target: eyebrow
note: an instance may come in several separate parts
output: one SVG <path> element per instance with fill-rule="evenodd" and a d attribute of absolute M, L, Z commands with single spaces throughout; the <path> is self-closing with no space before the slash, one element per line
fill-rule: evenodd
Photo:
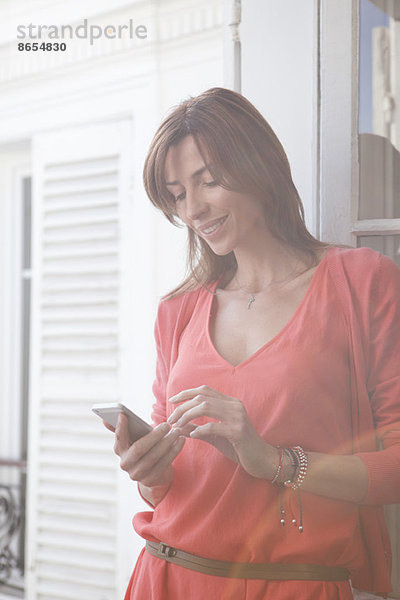
<path fill-rule="evenodd" d="M 204 173 L 205 171 L 209 171 L 209 169 L 208 165 L 204 165 L 204 166 L 195 171 L 191 176 L 191 179 L 194 179 L 198 177 Z M 180 182 L 176 180 L 177 181 L 166 182 L 166 186 L 171 186 L 178 185 Z"/>

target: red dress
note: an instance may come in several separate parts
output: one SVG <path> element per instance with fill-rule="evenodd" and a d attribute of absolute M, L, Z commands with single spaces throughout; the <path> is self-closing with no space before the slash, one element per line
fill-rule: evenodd
<path fill-rule="evenodd" d="M 298 308 L 282 330 L 248 359 L 236 366 L 230 364 L 218 354 L 208 333 L 214 295 L 203 289 L 161 303 L 156 326 L 158 361 L 153 418 L 156 424 L 165 420 L 174 408 L 165 400 L 180 391 L 205 384 L 225 394 L 241 400 L 260 435 L 270 444 L 285 446 L 301 445 L 306 451 L 340 454 L 350 453 L 352 439 L 350 402 L 349 347 L 343 311 L 328 268 L 329 254 L 338 250 L 332 249 L 319 265 Z M 134 528 L 144 539 L 163 542 L 188 552 L 209 558 L 235 562 L 317 564 L 348 567 L 355 574 L 366 564 L 366 554 L 361 533 L 357 505 L 301 492 L 304 532 L 298 530 L 299 510 L 296 495 L 290 490 L 285 490 L 283 501 L 286 511 L 286 526 L 280 524 L 279 490 L 268 481 L 254 478 L 212 446 L 200 440 L 187 439 L 183 450 L 174 462 L 175 476 L 169 491 L 154 511 L 138 513 L 134 519 Z M 213 600 L 349 600 L 353 597 L 348 582 L 276 581 L 233 579 L 201 574 L 169 563 L 142 551 L 125 598 L 131 600 L 195 600 L 206 597 Z M 181 317 L 185 300 L 190 294 L 194 305 L 189 318 Z M 393 420 L 400 421 L 400 407 Z"/>

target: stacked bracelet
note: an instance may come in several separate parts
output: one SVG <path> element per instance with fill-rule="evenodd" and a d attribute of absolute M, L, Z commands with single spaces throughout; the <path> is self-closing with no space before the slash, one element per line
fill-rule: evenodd
<path fill-rule="evenodd" d="M 292 452 L 296 457 L 296 469 L 295 474 L 292 480 L 290 479 L 284 481 L 284 485 L 295 490 L 299 488 L 303 484 L 305 477 L 307 473 L 308 464 L 308 460 L 307 455 L 304 451 L 300 446 L 297 446 L 292 448 L 288 449 L 292 456 Z"/>
<path fill-rule="evenodd" d="M 307 473 L 308 465 L 308 458 L 306 453 L 301 446 L 297 446 L 289 448 L 282 448 L 278 446 L 278 465 L 271 482 L 278 485 L 282 488 L 287 487 L 297 492 L 297 500 L 299 512 L 299 524 L 298 529 L 301 534 L 303 531 L 303 512 L 299 489 L 303 483 Z M 293 471 L 292 475 L 289 479 L 285 479 L 285 474 L 283 468 L 283 456 L 288 456 L 290 460 Z M 283 493 L 281 488 L 279 501 L 280 513 L 280 522 L 283 527 L 285 524 L 285 510 L 282 502 L 283 498 Z M 297 526 L 297 521 L 294 517 L 291 522 Z"/>
<path fill-rule="evenodd" d="M 277 448 L 278 454 L 278 465 L 273 477 L 271 483 L 288 487 L 294 489 L 298 489 L 303 483 L 307 473 L 308 463 L 307 453 L 299 446 L 288 448 L 282 448 L 278 446 Z M 286 480 L 283 465 L 283 456 L 288 456 L 290 460 L 293 471 L 291 476 Z"/>

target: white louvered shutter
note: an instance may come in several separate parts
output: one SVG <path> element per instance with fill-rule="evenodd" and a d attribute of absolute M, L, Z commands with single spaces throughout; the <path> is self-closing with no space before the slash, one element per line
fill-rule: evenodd
<path fill-rule="evenodd" d="M 119 311 L 121 280 L 120 237 L 122 206 L 129 194 L 128 158 L 131 139 L 129 120 L 75 128 L 36 136 L 33 143 L 34 177 L 33 315 L 30 417 L 30 443 L 28 483 L 28 527 L 27 600 L 116 600 L 118 571 L 118 469 L 110 435 L 90 410 L 92 403 L 120 401 L 120 334 Z"/>

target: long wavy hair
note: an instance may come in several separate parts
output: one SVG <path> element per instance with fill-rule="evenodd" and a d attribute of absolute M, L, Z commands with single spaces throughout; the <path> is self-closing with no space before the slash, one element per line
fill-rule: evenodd
<path fill-rule="evenodd" d="M 238 192 L 247 193 L 261 201 L 265 211 L 270 233 L 278 240 L 309 257 L 310 266 L 318 262 L 318 250 L 328 246 L 313 237 L 305 226 L 303 205 L 292 179 L 290 166 L 283 147 L 270 126 L 258 110 L 243 96 L 231 90 L 217 87 L 182 102 L 161 123 L 152 141 L 145 162 L 143 176 L 145 189 L 152 203 L 161 210 L 170 222 L 179 226 L 173 196 L 166 186 L 165 171 L 165 160 L 169 148 L 177 144 L 189 135 L 193 137 L 214 180 L 224 188 Z M 183 282 L 167 296 L 169 297 L 185 291 L 209 284 L 230 272 L 234 273 L 237 266 L 233 252 L 223 256 L 216 255 L 205 241 L 188 227 L 187 274 Z"/>

